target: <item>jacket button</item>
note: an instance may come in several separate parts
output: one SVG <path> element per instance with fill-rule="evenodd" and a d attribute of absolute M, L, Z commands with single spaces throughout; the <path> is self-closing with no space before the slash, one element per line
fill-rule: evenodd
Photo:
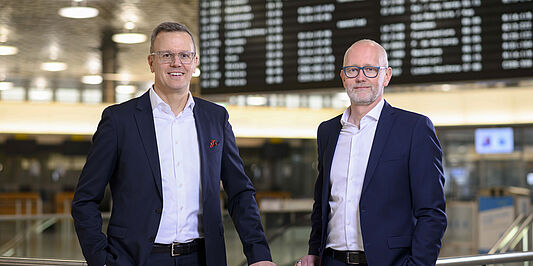
<path fill-rule="evenodd" d="M 161 214 L 162 213 L 162 209 L 159 208 L 154 211 L 158 214 Z"/>
<path fill-rule="evenodd" d="M 155 237 L 150 237 L 149 240 L 149 242 L 154 242 L 155 241 Z"/>

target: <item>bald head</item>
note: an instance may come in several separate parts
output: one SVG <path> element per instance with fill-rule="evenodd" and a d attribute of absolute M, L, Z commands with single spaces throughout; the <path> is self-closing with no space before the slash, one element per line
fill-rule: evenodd
<path fill-rule="evenodd" d="M 362 39 L 352 44 L 345 52 L 343 65 L 346 66 L 347 57 L 348 57 L 351 51 L 358 47 L 362 47 L 365 46 L 373 48 L 372 51 L 374 51 L 378 54 L 380 66 L 384 66 L 388 67 L 388 59 L 387 54 L 384 48 L 378 43 L 372 40 L 368 39 Z"/>

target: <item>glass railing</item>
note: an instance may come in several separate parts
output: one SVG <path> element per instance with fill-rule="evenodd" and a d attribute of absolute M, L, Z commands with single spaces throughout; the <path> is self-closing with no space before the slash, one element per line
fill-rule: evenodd
<path fill-rule="evenodd" d="M 72 218 L 67 214 L 46 214 L 44 215 L 0 215 L 0 265 L 86 265 L 75 233 Z M 294 265 L 295 260 L 307 253 L 310 229 L 309 212 L 263 212 L 262 218 L 274 261 L 280 266 Z M 533 252 L 512 252 L 510 248 L 505 254 L 463 256 L 439 259 L 436 265 L 483 265 L 488 264 L 511 265 L 528 265 L 528 261 L 533 260 Z M 242 251 L 242 245 L 229 215 L 224 214 L 223 219 L 225 234 L 228 265 L 235 266 L 246 265 L 246 261 Z M 104 231 L 106 230 L 110 215 L 104 213 Z M 515 245 L 521 249 L 522 245 Z M 530 221 L 527 227 L 531 227 Z M 519 223 L 518 228 L 523 227 Z"/>
<path fill-rule="evenodd" d="M 83 262 L 83 257 L 74 228 L 73 221 L 69 214 L 45 214 L 41 215 L 0 215 L 0 260 L 0 265 L 10 265 L 1 263 L 8 258 L 15 260 L 28 257 L 30 262 L 37 261 L 35 265 L 54 265 L 52 264 L 41 264 L 49 258 L 53 261 L 64 260 L 60 263 L 75 263 Z M 296 259 L 307 253 L 307 242 L 311 227 L 307 224 L 297 225 L 297 222 L 309 219 L 308 214 L 292 213 L 274 213 L 270 212 L 262 215 L 265 231 L 269 239 L 273 257 L 279 265 L 288 265 Z M 224 213 L 223 217 L 228 265 L 241 265 L 246 262 L 242 249 L 242 245 L 229 215 Z M 103 214 L 103 230 L 105 233 L 109 220 L 109 214 Z M 61 265 L 72 265 L 70 264 L 57 264 Z"/>
<path fill-rule="evenodd" d="M 81 251 L 74 229 L 72 218 L 67 214 L 45 214 L 41 215 L 4 215 L 0 216 L 0 256 L 7 257 L 49 258 L 53 259 L 57 258 L 78 260 L 83 258 Z"/>

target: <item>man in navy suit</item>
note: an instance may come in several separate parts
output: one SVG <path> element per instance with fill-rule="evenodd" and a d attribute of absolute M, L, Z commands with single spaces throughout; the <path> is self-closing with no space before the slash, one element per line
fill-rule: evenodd
<path fill-rule="evenodd" d="M 443 189 L 444 179 L 442 165 L 442 151 L 432 123 L 427 117 L 390 106 L 383 98 L 383 91 L 391 79 L 392 70 L 388 65 L 386 52 L 380 44 L 370 40 L 360 40 L 352 45 L 345 53 L 343 66 L 340 75 L 351 104 L 343 114 L 322 123 L 318 129 L 318 177 L 316 183 L 308 255 L 299 260 L 296 265 L 322 265 L 329 266 L 362 265 L 434 265 L 438 256 L 447 222 Z"/>
<path fill-rule="evenodd" d="M 248 263 L 254 265 L 272 265 L 270 252 L 261 224 L 253 186 L 243 169 L 227 112 L 223 107 L 192 96 L 189 90 L 192 75 L 199 61 L 192 33 L 183 24 L 166 22 L 157 26 L 152 33 L 148 62 L 155 79 L 153 87 L 143 95 L 126 102 L 106 108 L 93 139 L 93 143 L 76 189 L 72 209 L 75 227 L 83 253 L 89 265 L 202 265 L 215 266 L 226 265 L 226 259 L 220 203 L 220 181 L 228 197 L 228 208 L 241 239 Z M 102 218 L 97 206 L 101 202 L 107 183 L 111 188 L 113 206 L 106 236 L 102 231 Z"/>

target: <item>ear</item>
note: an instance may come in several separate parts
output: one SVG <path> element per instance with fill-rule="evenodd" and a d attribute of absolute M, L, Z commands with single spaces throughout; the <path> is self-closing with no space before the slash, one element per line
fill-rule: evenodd
<path fill-rule="evenodd" d="M 392 77 L 392 69 L 391 67 L 387 67 L 386 71 L 385 72 L 384 85 L 384 87 L 388 86 L 389 83 Z"/>
<path fill-rule="evenodd" d="M 199 62 L 199 56 L 197 55 L 196 54 L 193 63 L 194 61 L 194 68 L 196 68 L 198 66 Z"/>
<path fill-rule="evenodd" d="M 148 55 L 147 59 L 150 69 L 151 73 L 154 73 L 153 64 L 154 63 L 153 60 L 153 56 L 149 55 Z"/>

